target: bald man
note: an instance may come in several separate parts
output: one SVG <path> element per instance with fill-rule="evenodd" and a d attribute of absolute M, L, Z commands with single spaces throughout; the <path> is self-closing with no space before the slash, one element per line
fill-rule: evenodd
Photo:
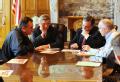
<path fill-rule="evenodd" d="M 82 50 L 87 50 L 89 53 L 94 54 L 96 55 L 94 56 L 92 56 L 86 59 L 86 58 L 82 60 L 90 61 L 101 62 L 103 61 L 103 58 L 107 58 L 111 52 L 112 50 L 111 41 L 112 43 L 113 38 L 119 34 L 119 32 L 118 32 L 114 29 L 114 25 L 112 21 L 113 20 L 107 19 L 103 19 L 101 20 L 100 21 L 98 25 L 99 29 L 99 30 L 102 36 L 105 36 L 106 42 L 104 46 L 98 49 L 92 48 L 88 45 L 84 45 L 82 48 L 84 49 Z"/>

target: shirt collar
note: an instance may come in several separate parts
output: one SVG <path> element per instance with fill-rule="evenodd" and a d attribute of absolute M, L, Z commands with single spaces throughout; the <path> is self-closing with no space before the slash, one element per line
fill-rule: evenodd
<path fill-rule="evenodd" d="M 114 29 L 110 31 L 110 32 L 105 35 L 105 39 L 106 39 L 114 32 L 116 31 Z"/>

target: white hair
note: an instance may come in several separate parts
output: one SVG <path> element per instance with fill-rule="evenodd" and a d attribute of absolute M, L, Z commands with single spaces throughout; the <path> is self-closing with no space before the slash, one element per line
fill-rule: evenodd
<path fill-rule="evenodd" d="M 115 27 L 114 26 L 113 23 L 111 19 L 104 19 L 100 20 L 100 21 L 98 25 L 99 28 L 101 25 L 102 24 L 106 25 L 107 28 L 111 30 Z"/>

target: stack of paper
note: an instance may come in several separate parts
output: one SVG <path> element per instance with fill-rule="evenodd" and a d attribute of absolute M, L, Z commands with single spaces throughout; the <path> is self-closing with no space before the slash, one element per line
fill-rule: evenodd
<path fill-rule="evenodd" d="M 51 54 L 54 54 L 60 51 L 56 51 L 46 50 L 39 53 Z"/>
<path fill-rule="evenodd" d="M 80 51 L 80 52 L 76 54 L 79 56 L 93 56 L 96 55 L 88 52 L 86 52 Z M 83 54 L 84 53 L 86 54 Z"/>
<path fill-rule="evenodd" d="M 80 50 L 68 49 L 63 49 L 62 52 L 74 52 L 79 53 L 80 51 Z"/>
<path fill-rule="evenodd" d="M 13 72 L 13 70 L 0 70 L 0 76 L 5 77 L 9 77 Z"/>
<path fill-rule="evenodd" d="M 96 62 L 84 61 L 78 61 L 76 65 L 79 66 L 92 66 L 96 67 L 101 65 L 101 63 L 100 62 Z"/>
<path fill-rule="evenodd" d="M 29 60 L 27 59 L 12 59 L 7 62 L 8 63 L 19 64 L 23 64 L 27 62 Z"/>
<path fill-rule="evenodd" d="M 45 50 L 54 51 L 60 51 L 60 48 L 49 48 Z"/>

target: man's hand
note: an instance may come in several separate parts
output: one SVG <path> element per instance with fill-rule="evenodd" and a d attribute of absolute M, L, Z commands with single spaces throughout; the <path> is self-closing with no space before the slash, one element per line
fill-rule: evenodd
<path fill-rule="evenodd" d="M 83 56 L 82 61 L 90 61 L 89 58 L 90 57 L 84 57 Z"/>
<path fill-rule="evenodd" d="M 78 45 L 79 44 L 75 43 L 69 46 L 71 47 L 69 48 L 74 49 L 78 49 Z"/>
<path fill-rule="evenodd" d="M 83 45 L 82 48 L 83 51 L 88 51 L 92 48 L 88 45 Z"/>
<path fill-rule="evenodd" d="M 87 54 L 83 51 L 79 51 L 81 52 L 77 55 L 80 56 L 86 56 Z"/>
<path fill-rule="evenodd" d="M 46 49 L 49 48 L 49 44 L 45 45 L 39 46 L 34 49 L 37 51 L 41 51 Z"/>

